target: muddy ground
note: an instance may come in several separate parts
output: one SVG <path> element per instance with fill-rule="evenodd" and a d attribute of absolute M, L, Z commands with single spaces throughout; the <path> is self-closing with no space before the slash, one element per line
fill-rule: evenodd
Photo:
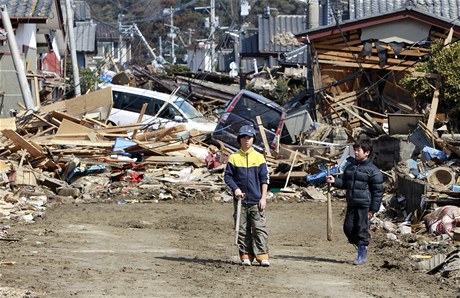
<path fill-rule="evenodd" d="M 11 223 L 8 238 L 15 241 L 0 241 L 0 293 L 5 297 L 239 297 L 455 297 L 459 294 L 456 277 L 445 278 L 438 274 L 430 275 L 414 269 L 410 256 L 422 253 L 407 246 L 385 239 L 385 231 L 374 231 L 367 264 L 360 266 L 351 265 L 357 251 L 346 241 L 341 229 L 344 203 L 338 200 L 333 202 L 334 224 L 334 238 L 332 242 L 326 241 L 326 204 L 318 202 L 269 202 L 267 213 L 271 254 L 271 266 L 265 269 L 259 266 L 243 267 L 236 264 L 237 256 L 231 217 L 232 204 L 207 201 L 190 204 L 171 201 L 143 204 L 92 203 L 60 204 L 47 209 L 44 217 L 31 224 Z"/>

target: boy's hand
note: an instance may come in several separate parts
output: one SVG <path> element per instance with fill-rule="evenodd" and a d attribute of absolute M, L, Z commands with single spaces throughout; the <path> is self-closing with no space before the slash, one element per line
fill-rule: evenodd
<path fill-rule="evenodd" d="M 262 197 L 259 202 L 258 204 L 259 210 L 263 211 L 266 207 L 266 198 L 264 197 Z"/>
<path fill-rule="evenodd" d="M 246 195 L 244 195 L 246 194 L 242 192 L 241 189 L 237 188 L 239 189 L 235 190 L 235 194 L 234 192 L 236 198 L 239 200 L 240 200 L 244 199 Z"/>
<path fill-rule="evenodd" d="M 335 182 L 335 178 L 331 175 L 327 176 L 326 177 L 326 182 L 330 183 L 334 183 Z"/>
<path fill-rule="evenodd" d="M 368 219 L 370 219 L 374 216 L 374 212 L 372 211 L 368 211 Z"/>

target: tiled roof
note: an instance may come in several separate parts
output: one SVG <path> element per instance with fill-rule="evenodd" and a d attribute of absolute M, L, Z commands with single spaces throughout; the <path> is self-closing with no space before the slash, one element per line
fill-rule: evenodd
<path fill-rule="evenodd" d="M 342 7 L 344 12 L 348 10 L 349 18 L 345 19 L 344 17 L 343 21 L 350 21 L 368 18 L 407 9 L 416 10 L 422 13 L 427 14 L 445 21 L 449 21 L 456 25 L 460 25 L 460 0 L 348 0 L 348 7 L 346 6 Z M 322 6 L 320 14 L 320 26 L 327 26 L 335 24 L 332 9 L 335 5 L 331 1 L 327 1 L 328 5 Z"/>
<path fill-rule="evenodd" d="M 460 9 L 460 0 L 412 0 L 408 1 L 398 0 L 373 0 L 369 1 L 355 0 L 350 0 L 350 16 L 356 19 L 372 15 L 378 15 L 406 8 L 412 8 L 440 18 L 458 21 Z"/>
<path fill-rule="evenodd" d="M 8 13 L 10 17 L 19 18 L 46 18 L 50 17 L 54 0 L 0 0 L 0 5 L 6 5 Z"/>
<path fill-rule="evenodd" d="M 98 39 L 107 39 L 109 40 L 118 39 L 120 35 L 118 28 L 115 27 L 104 23 L 97 23 L 97 26 L 96 35 Z"/>

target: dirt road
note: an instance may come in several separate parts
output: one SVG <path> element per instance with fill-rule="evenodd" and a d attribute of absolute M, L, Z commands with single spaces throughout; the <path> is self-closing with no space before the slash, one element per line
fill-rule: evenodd
<path fill-rule="evenodd" d="M 236 265 L 237 251 L 233 244 L 232 203 L 217 203 L 187 204 L 162 201 L 158 203 L 121 205 L 114 203 L 60 205 L 48 210 L 44 218 L 32 224 L 15 224 L 10 230 L 10 237 L 20 241 L 1 241 L 0 292 L 5 297 L 370 297 L 455 297 L 459 291 L 424 273 L 408 271 L 395 260 L 407 260 L 406 256 L 398 256 L 398 247 L 383 248 L 384 239 L 376 233 L 370 248 L 368 264 L 356 267 L 351 264 L 356 252 L 352 246 L 347 244 L 341 229 L 343 202 L 337 201 L 333 202 L 334 224 L 334 239 L 331 243 L 326 240 L 326 204 L 313 202 L 296 203 L 280 202 L 270 202 L 267 212 L 271 254 L 271 266 L 266 269 L 258 266 L 244 267 Z"/>

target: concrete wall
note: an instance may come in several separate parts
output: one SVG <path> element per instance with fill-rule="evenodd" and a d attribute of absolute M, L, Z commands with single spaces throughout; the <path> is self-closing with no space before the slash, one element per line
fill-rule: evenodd
<path fill-rule="evenodd" d="M 418 150 L 414 144 L 408 141 L 408 135 L 395 135 L 391 136 L 382 136 L 372 141 L 374 154 L 374 163 L 381 169 L 386 171 L 391 169 L 397 164 L 401 161 L 409 159 L 413 157 L 413 155 L 418 153 Z"/>

